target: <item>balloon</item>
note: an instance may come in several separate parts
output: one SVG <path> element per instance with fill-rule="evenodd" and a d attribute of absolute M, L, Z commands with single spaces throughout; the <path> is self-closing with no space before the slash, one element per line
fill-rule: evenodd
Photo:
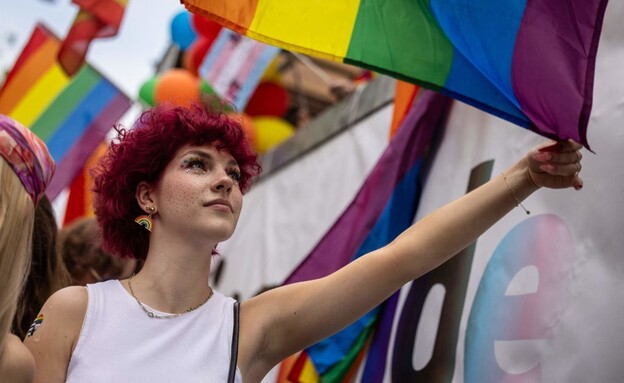
<path fill-rule="evenodd" d="M 207 19 L 197 14 L 193 14 L 191 21 L 193 27 L 201 36 L 214 39 L 218 35 L 221 30 L 222 26 L 214 21 Z"/>
<path fill-rule="evenodd" d="M 197 35 L 194 29 L 191 24 L 191 14 L 186 11 L 182 11 L 173 18 L 171 22 L 171 38 L 182 50 L 186 50 L 196 39 Z"/>
<path fill-rule="evenodd" d="M 216 93 L 212 87 L 206 80 L 200 79 L 200 91 L 202 94 L 215 95 L 216 95 Z"/>
<path fill-rule="evenodd" d="M 214 39 L 212 39 L 201 37 L 190 47 L 188 51 L 190 55 L 190 69 L 193 73 L 198 74 L 198 69 L 208 52 L 214 41 Z"/>
<path fill-rule="evenodd" d="M 139 91 L 139 99 L 147 105 L 151 107 L 155 105 L 154 92 L 155 94 L 155 87 L 159 79 L 155 76 L 144 82 Z"/>
<path fill-rule="evenodd" d="M 157 103 L 170 102 L 179 105 L 186 106 L 195 101 L 199 100 L 199 91 L 198 80 L 189 70 L 179 69 L 171 69 L 161 75 L 155 87 L 154 98 Z"/>
<path fill-rule="evenodd" d="M 274 82 L 261 82 L 252 95 L 245 109 L 245 113 L 251 116 L 257 116 L 261 115 L 270 116 L 275 116 L 280 117 L 285 115 L 289 106 L 289 96 L 287 91 L 280 85 Z"/>
<path fill-rule="evenodd" d="M 242 127 L 246 137 L 250 144 L 255 148 L 256 138 L 255 124 L 253 119 L 249 116 L 245 114 L 234 114 L 230 116 L 230 117 L 237 121 Z"/>
<path fill-rule="evenodd" d="M 278 145 L 293 135 L 295 131 L 295 129 L 290 123 L 283 119 L 272 116 L 260 116 L 253 119 L 255 127 L 255 149 L 260 154 L 266 153 L 269 150 Z"/>

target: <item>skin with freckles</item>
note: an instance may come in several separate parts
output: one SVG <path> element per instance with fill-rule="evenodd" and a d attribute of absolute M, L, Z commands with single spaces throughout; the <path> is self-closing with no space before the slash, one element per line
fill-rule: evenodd
<path fill-rule="evenodd" d="M 226 240 L 233 232 L 239 217 L 242 206 L 242 194 L 238 186 L 240 171 L 233 157 L 226 152 L 217 150 L 215 145 L 198 146 L 186 146 L 180 149 L 166 168 L 156 185 L 140 184 L 137 191 L 137 198 L 143 206 L 158 206 L 158 212 L 154 217 L 154 230 L 169 231 L 192 242 L 197 238 L 210 239 L 217 243 Z M 212 238 L 206 237 L 207 232 Z M 218 203 L 214 200 L 224 200 Z"/>
<path fill-rule="evenodd" d="M 238 365 L 244 383 L 260 382 L 270 369 L 286 357 L 341 330 L 376 306 L 404 285 L 433 269 L 457 254 L 528 196 L 542 187 L 557 189 L 582 187 L 580 145 L 570 141 L 556 143 L 550 142 L 534 149 L 499 176 L 415 223 L 386 246 L 369 253 L 332 274 L 318 279 L 274 288 L 241 303 L 239 332 Z M 138 182 L 135 197 L 137 206 L 147 213 L 149 205 L 155 208 L 153 231 L 149 235 L 149 248 L 144 266 L 132 280 L 132 288 L 138 299 L 146 305 L 162 312 L 181 313 L 204 302 L 211 293 L 209 283 L 211 248 L 233 235 L 242 207 L 243 197 L 238 184 L 240 169 L 233 157 L 216 143 L 197 145 L 183 145 L 177 149 L 155 182 Z M 42 312 L 46 318 L 34 335 L 25 342 L 35 357 L 37 364 L 36 382 L 65 382 L 65 375 L 80 333 L 88 302 L 86 289 L 71 286 L 58 292 L 43 306 Z M 121 285 L 129 291 L 128 280 L 123 280 Z"/>

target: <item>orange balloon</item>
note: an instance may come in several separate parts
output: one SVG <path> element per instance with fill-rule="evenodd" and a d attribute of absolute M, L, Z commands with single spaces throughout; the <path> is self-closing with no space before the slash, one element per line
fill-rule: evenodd
<path fill-rule="evenodd" d="M 166 102 L 170 102 L 177 105 L 188 106 L 193 102 L 199 100 L 199 89 L 197 79 L 192 73 L 185 69 L 171 69 L 161 75 L 159 80 L 155 87 L 154 95 L 154 99 L 157 104 Z"/>
<path fill-rule="evenodd" d="M 233 114 L 229 116 L 239 123 L 243 129 L 248 141 L 254 148 L 256 140 L 256 136 L 255 125 L 253 119 L 249 116 L 243 113 L 244 114 Z"/>

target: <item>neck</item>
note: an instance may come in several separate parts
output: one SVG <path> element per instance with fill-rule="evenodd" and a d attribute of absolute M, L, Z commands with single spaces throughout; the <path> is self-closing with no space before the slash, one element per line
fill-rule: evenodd
<path fill-rule="evenodd" d="M 143 303 L 157 310 L 172 313 L 179 313 L 204 302 L 211 292 L 209 284 L 210 265 L 212 257 L 211 253 L 214 245 L 208 243 L 198 244 L 164 235 L 164 233 L 151 233 L 149 251 L 144 265 L 140 272 L 132 279 L 132 287 L 137 298 Z"/>

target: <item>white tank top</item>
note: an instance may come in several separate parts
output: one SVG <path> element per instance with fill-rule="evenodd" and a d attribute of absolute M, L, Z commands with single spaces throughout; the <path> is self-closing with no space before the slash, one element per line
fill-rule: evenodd
<path fill-rule="evenodd" d="M 174 382 L 226 382 L 229 370 L 233 324 L 233 299 L 224 296 L 216 291 L 208 302 L 196 310 L 176 318 L 166 319 L 149 318 L 133 298 L 117 280 L 87 285 L 88 304 L 79 338 L 68 367 L 66 382 L 94 383 L 127 382 L 137 383 Z M 242 383 L 241 374 L 237 367 L 235 382 Z M 152 311 L 161 315 L 168 315 L 148 307 Z"/>

